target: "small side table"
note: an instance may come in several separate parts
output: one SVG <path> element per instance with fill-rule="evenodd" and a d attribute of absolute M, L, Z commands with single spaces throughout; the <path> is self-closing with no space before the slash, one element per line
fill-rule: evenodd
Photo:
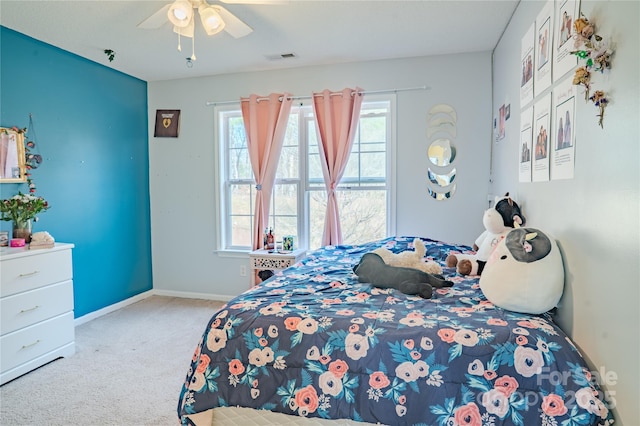
<path fill-rule="evenodd" d="M 257 273 L 262 270 L 280 270 L 285 269 L 293 265 L 305 256 L 307 250 L 301 249 L 297 249 L 290 252 L 279 252 L 262 249 L 258 249 L 249 253 L 251 273 L 251 285 L 252 287 L 262 282 Z"/>

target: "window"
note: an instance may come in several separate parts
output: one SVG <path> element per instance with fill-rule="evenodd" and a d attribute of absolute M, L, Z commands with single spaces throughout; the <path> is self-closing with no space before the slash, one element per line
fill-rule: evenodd
<path fill-rule="evenodd" d="M 394 96 L 367 96 L 363 101 L 358 128 L 348 163 L 336 193 L 339 205 L 344 244 L 355 244 L 382 238 L 393 233 L 392 182 L 394 143 Z M 293 235 L 298 246 L 314 249 L 321 245 L 326 205 L 326 194 L 320 161 L 315 121 L 311 104 L 304 103 L 292 108 L 283 145 L 270 206 L 269 223 L 279 241 L 283 235 Z M 239 104 L 216 108 L 216 121 L 220 160 L 220 246 L 222 250 L 250 250 L 251 244 L 255 196 L 255 185 L 249 158 L 243 122 Z"/>

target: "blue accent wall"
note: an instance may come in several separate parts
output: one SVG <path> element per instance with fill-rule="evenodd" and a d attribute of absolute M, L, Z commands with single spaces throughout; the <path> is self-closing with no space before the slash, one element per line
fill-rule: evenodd
<path fill-rule="evenodd" d="M 0 126 L 26 128 L 32 113 L 34 126 L 26 135 L 36 143 L 36 148 L 43 158 L 43 162 L 32 174 L 38 194 L 48 201 L 52 208 L 39 215 L 39 221 L 34 224 L 34 232 L 47 230 L 58 242 L 75 243 L 73 256 L 75 316 L 79 317 L 146 291 L 152 289 L 149 181 L 147 83 L 4 27 L 0 27 Z M 1 199 L 11 197 L 19 191 L 28 192 L 27 184 L 0 184 Z M 1 221 L 0 229 L 11 231 L 11 222 Z"/>

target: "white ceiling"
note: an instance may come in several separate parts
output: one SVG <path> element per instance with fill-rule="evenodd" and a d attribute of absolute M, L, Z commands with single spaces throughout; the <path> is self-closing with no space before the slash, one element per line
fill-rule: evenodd
<path fill-rule="evenodd" d="M 197 59 L 189 69 L 186 60 L 192 53 L 191 39 L 182 38 L 182 52 L 177 51 L 178 39 L 169 22 L 157 29 L 139 29 L 136 25 L 173 0 L 0 0 L 0 21 L 1 25 L 143 80 L 150 81 L 314 65 L 492 50 L 496 45 L 519 0 L 380 1 L 364 0 L 334 1 L 314 1 L 298 0 L 280 1 L 273 4 L 227 4 L 209 0 L 209 4 L 220 4 L 255 30 L 246 37 L 235 39 L 225 31 L 211 37 L 205 34 L 200 22 L 196 22 L 195 50 Z M 296 58 L 272 60 L 269 56 L 294 53 Z M 110 63 L 104 49 L 115 50 L 115 59 Z"/>

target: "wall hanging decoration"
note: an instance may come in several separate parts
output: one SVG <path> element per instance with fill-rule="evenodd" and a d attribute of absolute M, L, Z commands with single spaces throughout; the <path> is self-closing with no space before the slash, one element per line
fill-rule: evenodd
<path fill-rule="evenodd" d="M 26 181 L 25 153 L 24 140 L 24 134 L 27 129 L 20 129 L 16 127 L 8 128 L 0 127 L 0 183 L 18 183 Z"/>
<path fill-rule="evenodd" d="M 456 183 L 454 183 L 457 172 L 453 164 L 456 157 L 456 148 L 453 142 L 457 134 L 457 114 L 455 110 L 452 106 L 445 104 L 437 104 L 431 108 L 427 114 L 427 136 L 430 142 L 427 149 L 427 154 L 430 164 L 427 170 L 427 191 L 430 196 L 436 200 L 445 200 L 451 198 L 456 191 Z"/>
<path fill-rule="evenodd" d="M 179 135 L 179 126 L 180 110 L 156 110 L 156 116 L 154 137 L 170 137 L 177 138 Z"/>
<path fill-rule="evenodd" d="M 602 73 L 611 68 L 611 59 L 614 52 L 609 43 L 596 33 L 595 25 L 590 22 L 588 18 L 581 14 L 581 17 L 575 21 L 574 26 L 575 31 L 574 36 L 576 50 L 570 52 L 584 62 L 583 65 L 576 69 L 572 84 L 585 87 L 585 101 L 591 101 L 599 110 L 598 118 L 599 118 L 598 124 L 603 127 L 604 110 L 610 101 L 603 90 L 598 90 L 591 96 L 592 82 L 592 72 L 598 72 Z"/>
<path fill-rule="evenodd" d="M 24 194 L 20 191 L 11 198 L 0 200 L 0 220 L 12 222 L 12 230 L 13 239 L 21 240 L 25 243 L 31 243 L 32 221 L 38 221 L 37 215 L 50 207 L 48 202 L 42 197 L 35 195 L 36 189 L 35 183 L 32 178 L 32 171 L 42 163 L 42 156 L 36 151 L 35 131 L 32 114 L 29 114 L 29 127 L 21 129 L 15 126 L 10 129 L 0 128 L 3 149 L 5 145 L 5 139 L 16 142 L 15 146 L 11 142 L 8 151 L 2 150 L 1 161 L 8 171 L 13 161 L 18 161 L 22 178 L 18 180 L 5 180 L 11 182 L 27 182 L 30 193 Z M 19 157 L 13 159 L 13 149 Z M 33 138 L 26 137 L 29 133 Z"/>
<path fill-rule="evenodd" d="M 29 114 L 29 125 L 24 133 L 26 141 L 25 144 L 25 156 L 26 180 L 30 194 L 35 194 L 36 190 L 36 186 L 32 175 L 32 171 L 38 168 L 42 161 L 42 157 L 38 152 L 36 142 L 36 137 L 32 114 Z"/>

